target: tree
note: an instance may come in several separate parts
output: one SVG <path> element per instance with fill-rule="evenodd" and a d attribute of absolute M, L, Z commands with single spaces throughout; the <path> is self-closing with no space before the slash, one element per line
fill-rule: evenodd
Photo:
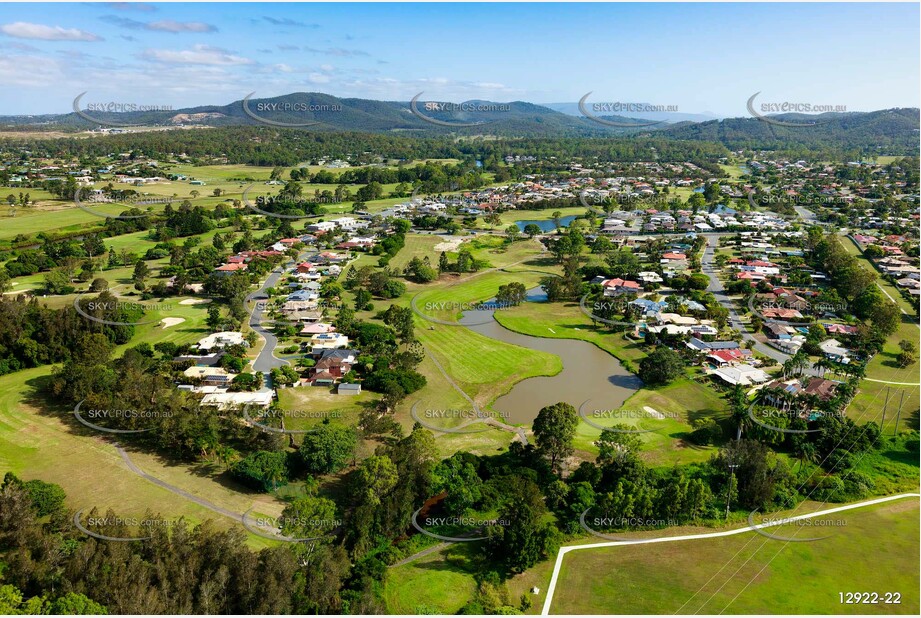
<path fill-rule="evenodd" d="M 660 344 L 654 351 L 640 362 L 639 377 L 648 385 L 666 385 L 684 373 L 685 367 L 680 355 L 666 346 Z"/>
<path fill-rule="evenodd" d="M 483 482 L 477 474 L 476 465 L 476 456 L 464 451 L 455 452 L 450 458 L 441 461 L 433 470 L 433 491 L 437 493 L 446 492 L 444 503 L 445 509 L 451 514 L 462 514 L 479 502 L 482 498 Z"/>
<path fill-rule="evenodd" d="M 634 252 L 626 249 L 620 249 L 609 254 L 605 260 L 610 270 L 610 274 L 614 277 L 623 278 L 635 277 L 640 270 L 641 265 Z"/>
<path fill-rule="evenodd" d="M 355 474 L 354 478 L 353 495 L 357 498 L 357 502 L 367 506 L 374 507 L 380 504 L 382 498 L 394 488 L 399 480 L 396 467 L 391 459 L 385 455 L 373 455 L 362 461 Z"/>
<path fill-rule="evenodd" d="M 720 453 L 711 460 L 714 472 L 727 480 L 733 476 L 737 482 L 738 494 L 740 505 L 748 509 L 764 509 L 774 498 L 776 485 L 785 481 L 788 473 L 770 449 L 759 441 L 742 439 L 730 442 Z"/>
<path fill-rule="evenodd" d="M 518 239 L 521 232 L 518 227 L 518 226 L 513 224 L 507 227 L 505 231 L 507 240 L 511 243 Z"/>
<path fill-rule="evenodd" d="M 441 273 L 447 272 L 450 270 L 450 266 L 448 258 L 446 252 L 442 251 L 439 257 L 439 264 L 438 268 Z"/>
<path fill-rule="evenodd" d="M 530 238 L 532 238 L 542 233 L 541 229 L 538 225 L 533 223 L 528 223 L 530 224 L 525 225 L 523 232 Z"/>
<path fill-rule="evenodd" d="M 573 450 L 572 444 L 579 421 L 578 413 L 572 405 L 564 402 L 541 408 L 533 424 L 533 429 L 538 453 L 549 461 L 551 467 L 555 472 L 559 472 L 563 460 L 572 454 Z"/>
<path fill-rule="evenodd" d="M 506 477 L 502 484 L 504 490 L 497 520 L 500 525 L 492 525 L 487 528 L 487 538 L 485 548 L 491 559 L 513 573 L 520 573 L 555 553 L 560 543 L 560 533 L 553 524 L 546 521 L 547 511 L 540 489 L 533 481 L 522 477 Z"/>
<path fill-rule="evenodd" d="M 625 425 L 619 424 L 610 429 L 603 430 L 596 444 L 599 450 L 596 462 L 601 466 L 610 466 L 616 462 L 621 462 L 630 457 L 635 457 L 642 445 L 642 440 Z"/>
<path fill-rule="evenodd" d="M 287 458 L 284 452 L 266 451 L 256 451 L 233 464 L 230 469 L 231 474 L 247 485 L 266 491 L 274 491 L 281 485 L 287 484 L 288 479 Z"/>
<path fill-rule="evenodd" d="M 208 309 L 208 315 L 206 319 L 206 324 L 210 330 L 215 331 L 220 330 L 223 324 L 223 319 L 221 315 L 220 308 L 216 305 L 210 305 Z"/>
<path fill-rule="evenodd" d="M 900 367 L 904 368 L 910 366 L 916 362 L 917 358 L 915 353 L 907 350 L 904 350 L 899 353 L 897 357 L 897 361 Z"/>
<path fill-rule="evenodd" d="M 108 614 L 107 608 L 82 594 L 73 592 L 69 592 L 51 602 L 48 613 L 52 615 L 104 615 Z"/>
<path fill-rule="evenodd" d="M 144 290 L 146 286 L 145 282 L 150 273 L 150 269 L 149 268 L 144 260 L 140 260 L 136 263 L 132 279 L 137 290 Z"/>
<path fill-rule="evenodd" d="M 357 290 L 355 296 L 355 311 L 363 311 L 371 305 L 372 295 L 368 290 L 362 288 Z"/>
<path fill-rule="evenodd" d="M 559 211 L 554 211 L 551 215 L 554 224 L 555 230 L 559 231 L 561 224 L 562 213 Z"/>
<path fill-rule="evenodd" d="M 270 377 L 273 385 L 289 385 L 297 383 L 300 378 L 300 376 L 294 368 L 288 365 L 284 365 L 280 367 L 275 367 L 270 370 Z"/>
<path fill-rule="evenodd" d="M 285 506 L 279 519 L 279 527 L 282 533 L 287 536 L 300 539 L 317 537 L 327 534 L 337 527 L 336 510 L 336 504 L 331 500 L 313 495 L 307 495 L 298 497 Z"/>
<path fill-rule="evenodd" d="M 308 472 L 320 474 L 329 474 L 337 472 L 343 468 L 353 456 L 357 441 L 357 435 L 354 428 L 329 424 L 325 421 L 316 430 L 305 435 L 299 451 Z"/>
<path fill-rule="evenodd" d="M 739 440 L 746 425 L 749 419 L 749 408 L 747 399 L 742 385 L 736 384 L 732 389 L 729 396 L 730 402 L 731 416 L 737 427 L 737 432 L 736 439 Z"/>
<path fill-rule="evenodd" d="M 508 284 L 500 286 L 496 296 L 496 302 L 501 306 L 518 306 L 525 300 L 527 291 L 523 283 L 517 282 L 513 282 Z"/>

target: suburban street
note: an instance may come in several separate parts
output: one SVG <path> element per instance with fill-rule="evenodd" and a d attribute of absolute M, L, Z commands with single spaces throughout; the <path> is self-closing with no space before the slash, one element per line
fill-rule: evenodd
<path fill-rule="evenodd" d="M 741 333 L 744 340 L 755 342 L 753 348 L 759 352 L 781 363 L 787 360 L 790 356 L 766 344 L 757 341 L 741 322 L 740 318 L 717 276 L 713 261 L 719 237 L 717 234 L 705 234 L 708 242 L 701 259 L 701 271 L 710 278 L 710 285 L 706 289 L 716 297 L 717 301 L 729 311 L 730 325 Z"/>
<path fill-rule="evenodd" d="M 269 372 L 273 368 L 288 365 L 288 361 L 277 358 L 274 354 L 279 339 L 269 329 L 264 327 L 263 322 L 264 311 L 257 297 L 266 294 L 266 290 L 276 285 L 287 269 L 294 263 L 299 263 L 304 256 L 303 254 L 298 256 L 297 260 L 279 266 L 271 272 L 259 290 L 251 294 L 248 298 L 253 305 L 253 310 L 250 317 L 249 326 L 265 340 L 265 345 L 253 363 L 253 370 L 264 373 L 266 388 L 270 388 Z"/>

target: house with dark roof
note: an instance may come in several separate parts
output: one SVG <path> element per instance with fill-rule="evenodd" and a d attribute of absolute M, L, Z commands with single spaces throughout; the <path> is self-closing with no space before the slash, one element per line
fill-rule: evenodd
<path fill-rule="evenodd" d="M 690 341 L 685 344 L 690 348 L 699 352 L 704 352 L 708 353 L 717 350 L 725 350 L 740 349 L 740 343 L 733 341 L 714 341 L 710 342 L 704 341 L 696 337 L 691 337 Z"/>
<path fill-rule="evenodd" d="M 327 386 L 333 384 L 351 371 L 352 366 L 356 363 L 359 354 L 358 350 L 339 349 L 323 350 L 314 366 L 310 368 L 310 373 L 307 382 L 314 386 Z"/>

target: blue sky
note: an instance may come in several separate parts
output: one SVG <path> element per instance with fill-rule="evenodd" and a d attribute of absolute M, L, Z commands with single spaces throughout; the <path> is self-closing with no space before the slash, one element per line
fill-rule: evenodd
<path fill-rule="evenodd" d="M 23 3 L 0 6 L 0 114 L 36 114 L 68 111 L 76 94 L 89 91 L 83 101 L 109 101 L 179 107 L 230 103 L 256 90 L 256 98 L 309 90 L 341 96 L 407 101 L 423 90 L 426 99 L 552 102 L 573 102 L 592 90 L 591 101 L 625 101 L 677 106 L 680 112 L 744 116 L 747 97 L 761 90 L 760 101 L 845 105 L 849 111 L 919 106 L 919 5 L 914 3 L 712 4 L 340 4 L 199 3 L 177 4 L 75 3 L 61 4 Z"/>

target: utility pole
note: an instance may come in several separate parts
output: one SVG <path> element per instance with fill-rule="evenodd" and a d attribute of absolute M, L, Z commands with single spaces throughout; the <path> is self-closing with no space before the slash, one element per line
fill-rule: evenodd
<path fill-rule="evenodd" d="M 729 484 L 727 490 L 727 497 L 726 518 L 727 522 L 729 516 L 731 496 L 733 490 L 734 482 L 734 471 L 740 464 L 733 464 L 729 464 L 730 471 L 730 475 Z"/>
<path fill-rule="evenodd" d="M 901 392 L 899 407 L 897 413 L 897 418 L 893 432 L 893 436 L 897 435 L 903 401 L 904 399 L 905 391 L 904 388 Z"/>
<path fill-rule="evenodd" d="M 881 432 L 884 431 L 886 412 L 890 396 L 890 391 L 891 387 L 887 385 L 887 393 L 882 414 Z"/>

